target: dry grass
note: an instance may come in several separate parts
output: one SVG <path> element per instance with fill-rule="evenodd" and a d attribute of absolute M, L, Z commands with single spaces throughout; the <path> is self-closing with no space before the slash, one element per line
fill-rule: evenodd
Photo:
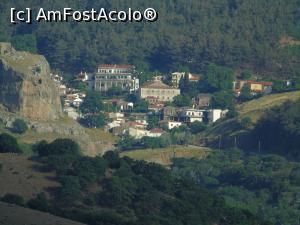
<path fill-rule="evenodd" d="M 114 143 L 117 139 L 118 138 L 109 133 L 104 131 L 103 129 L 98 129 L 94 128 L 90 129 L 86 128 L 85 130 L 86 132 L 89 136 L 93 142 L 98 142 L 96 141 L 102 140 L 106 142 L 112 142 Z"/>
<path fill-rule="evenodd" d="M 55 174 L 51 172 L 40 172 L 41 166 L 39 163 L 29 160 L 26 156 L 8 153 L 2 154 L 0 156 L 0 164 L 2 164 L 2 169 L 0 173 L 0 197 L 8 193 L 22 195 L 25 199 L 29 199 L 33 197 L 38 193 L 43 192 L 50 194 L 59 187 L 60 184 L 55 180 Z"/>
<path fill-rule="evenodd" d="M 175 147 L 171 147 L 159 149 L 153 149 L 139 150 L 129 151 L 121 153 L 121 156 L 127 156 L 136 160 L 144 160 L 148 162 L 154 162 L 165 166 L 169 166 L 172 164 L 171 160 L 174 156 L 177 158 L 196 158 L 201 159 L 207 157 L 208 154 L 212 151 L 208 148 L 190 146 L 186 147 L 177 146 Z"/>
<path fill-rule="evenodd" d="M 49 213 L 45 213 L 25 208 L 17 206 L 4 203 L 0 203 L 0 224 L 7 225 L 32 225 L 36 224 L 51 225 L 84 225 L 81 223 L 77 222 L 66 219 L 51 215 Z"/>
<path fill-rule="evenodd" d="M 55 140 L 55 139 L 62 138 L 72 138 L 71 136 L 59 134 L 57 133 L 49 133 L 51 132 L 44 133 L 40 133 L 32 131 L 31 132 L 30 130 L 25 133 L 21 135 L 16 136 L 19 142 L 22 143 L 29 144 L 33 144 L 42 140 L 46 140 L 47 142 L 51 142 Z"/>
<path fill-rule="evenodd" d="M 2 56 L 2 58 L 6 60 L 8 63 L 10 65 L 17 71 L 24 73 L 32 73 L 31 68 L 34 64 L 36 62 L 45 62 L 45 59 L 40 55 L 33 54 L 26 52 L 18 52 L 17 54 L 17 58 L 14 58 L 10 56 Z"/>
<path fill-rule="evenodd" d="M 263 114 L 267 110 L 271 108 L 282 104 L 287 101 L 295 101 L 300 98 L 300 91 L 295 91 L 297 92 L 292 92 L 276 94 L 268 95 L 258 99 L 244 103 L 237 108 L 239 114 L 239 118 L 247 117 L 251 118 L 253 122 L 256 122 Z"/>

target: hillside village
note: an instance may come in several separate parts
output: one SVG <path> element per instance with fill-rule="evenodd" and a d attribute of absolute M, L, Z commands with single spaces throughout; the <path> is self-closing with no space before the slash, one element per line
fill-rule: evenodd
<path fill-rule="evenodd" d="M 164 133 L 170 130 L 193 124 L 200 126 L 206 126 L 214 123 L 230 114 L 232 109 L 225 107 L 218 107 L 213 103 L 214 99 L 213 93 L 196 93 L 188 104 L 182 103 L 185 94 L 182 90 L 185 82 L 195 86 L 201 84 L 203 78 L 201 75 L 184 72 L 173 72 L 169 76 L 155 74 L 151 79 L 141 83 L 139 79 L 139 74 L 133 65 L 115 65 L 101 64 L 94 73 L 81 72 L 72 80 L 65 83 L 62 76 L 51 74 L 52 79 L 58 84 L 63 103 L 64 111 L 66 115 L 79 122 L 91 117 L 91 113 L 82 113 L 82 109 L 88 93 L 98 93 L 104 106 L 100 110 L 91 112 L 93 115 L 101 113 L 104 121 L 101 125 L 106 131 L 118 136 L 128 135 L 136 139 L 144 137 L 159 137 Z M 232 92 L 238 101 L 245 91 L 249 91 L 248 96 L 249 100 L 258 97 L 272 93 L 273 89 L 273 82 L 268 82 L 253 80 L 247 80 L 237 77 L 232 84 Z M 87 126 L 94 127 L 99 127 L 99 125 L 90 123 Z M 287 81 L 285 85 L 287 88 L 292 84 Z"/>

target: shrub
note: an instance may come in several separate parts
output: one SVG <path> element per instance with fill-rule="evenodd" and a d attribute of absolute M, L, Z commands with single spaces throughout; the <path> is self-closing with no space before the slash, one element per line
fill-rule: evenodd
<path fill-rule="evenodd" d="M 21 150 L 17 142 L 16 138 L 8 134 L 4 133 L 0 134 L 0 153 L 5 153 L 9 152 L 16 153 L 21 153 Z"/>
<path fill-rule="evenodd" d="M 36 36 L 32 34 L 26 34 L 24 35 L 17 35 L 12 37 L 12 41 L 11 39 L 12 44 L 16 50 L 32 52 L 30 53 L 36 53 L 37 51 L 37 43 Z"/>
<path fill-rule="evenodd" d="M 100 128 L 104 126 L 106 122 L 107 119 L 104 113 L 99 113 L 99 115 L 90 115 L 86 116 L 80 120 L 80 122 L 83 126 L 91 128 Z"/>
<path fill-rule="evenodd" d="M 249 117 L 246 117 L 242 118 L 241 122 L 241 126 L 244 128 L 249 128 L 251 126 L 252 122 L 251 118 Z"/>
<path fill-rule="evenodd" d="M 56 139 L 56 140 L 49 144 L 48 144 L 44 141 L 38 143 L 36 148 L 38 152 L 39 156 L 59 155 L 71 155 L 78 156 L 80 153 L 80 148 L 78 144 L 72 140 L 70 139 Z"/>
<path fill-rule="evenodd" d="M 191 123 L 189 126 L 191 130 L 192 133 L 195 134 L 199 133 L 205 130 L 206 129 L 206 125 L 203 123 L 199 121 L 194 121 L 196 122 Z"/>
<path fill-rule="evenodd" d="M 1 201 L 8 203 L 17 205 L 22 206 L 24 205 L 24 201 L 23 197 L 18 195 L 12 194 L 6 194 L 5 196 L 1 198 Z"/>
<path fill-rule="evenodd" d="M 107 152 L 103 155 L 103 157 L 106 161 L 107 160 L 108 163 L 110 168 L 119 168 L 120 166 L 120 159 L 118 153 L 117 153 L 113 151 L 109 151 Z"/>
<path fill-rule="evenodd" d="M 21 119 L 17 119 L 13 122 L 11 131 L 15 133 L 21 134 L 27 131 L 28 129 L 27 123 L 23 120 Z"/>
<path fill-rule="evenodd" d="M 42 192 L 42 193 L 37 194 L 36 198 L 29 200 L 27 204 L 29 208 L 45 212 L 49 211 L 49 204 L 47 199 L 45 193 Z"/>

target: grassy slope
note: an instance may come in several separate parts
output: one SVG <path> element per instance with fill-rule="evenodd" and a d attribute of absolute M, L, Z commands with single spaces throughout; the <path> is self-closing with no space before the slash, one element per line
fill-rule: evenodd
<path fill-rule="evenodd" d="M 16 137 L 18 141 L 26 155 L 30 155 L 31 153 L 30 145 L 38 142 L 42 140 L 46 140 L 47 142 L 51 142 L 56 139 L 61 138 L 69 138 L 79 143 L 84 151 L 84 154 L 91 156 L 97 155 L 97 152 L 102 153 L 102 148 L 106 146 L 111 146 L 116 142 L 117 138 L 111 134 L 106 132 L 102 129 L 95 129 L 83 128 L 90 139 L 88 140 L 84 137 L 73 135 L 62 134 L 54 132 L 37 132 L 30 130 L 26 131 L 25 133 L 20 135 L 12 133 L 2 125 L 0 125 L 0 133 L 8 133 Z M 56 123 L 61 125 L 62 124 L 70 125 L 70 126 L 74 125 L 75 121 L 68 117 L 64 117 L 59 120 L 50 122 L 54 124 Z M 92 151 L 87 148 L 90 143 L 87 142 L 91 142 L 97 145 L 96 149 Z"/>
<path fill-rule="evenodd" d="M 206 137 L 212 136 L 223 135 L 234 135 L 237 133 L 241 132 L 241 128 L 238 123 L 241 119 L 246 117 L 250 117 L 254 125 L 260 117 L 269 109 L 276 106 L 280 105 L 287 101 L 295 101 L 300 98 L 300 91 L 291 92 L 276 94 L 268 95 L 255 100 L 250 101 L 240 105 L 237 107 L 238 115 L 238 121 L 234 119 L 227 119 L 220 121 L 216 123 L 205 132 Z"/>
<path fill-rule="evenodd" d="M 66 219 L 51 215 L 49 213 L 45 213 L 25 208 L 5 203 L 0 203 L 0 224 L 7 225 L 27 225 L 31 224 L 31 225 L 35 224 L 52 225 L 83 225 L 82 223 L 76 222 Z"/>
<path fill-rule="evenodd" d="M 255 122 L 262 116 L 265 111 L 275 106 L 276 106 L 280 105 L 289 100 L 294 101 L 300 98 L 300 91 L 295 91 L 297 92 L 292 92 L 276 94 L 269 95 L 252 101 L 247 102 L 241 105 L 237 108 L 239 114 L 239 118 L 242 118 L 248 116 L 252 119 L 253 122 Z"/>
<path fill-rule="evenodd" d="M 42 172 L 39 170 L 41 165 L 36 162 L 29 160 L 26 156 L 22 155 L 12 154 L 8 153 L 6 154 L 0 153 L 0 164 L 2 164 L 2 169 L 0 173 L 0 197 L 8 193 L 21 195 L 27 200 L 33 197 L 40 192 L 45 192 L 51 194 L 60 184 L 55 181 L 55 174 L 50 172 Z"/>
<path fill-rule="evenodd" d="M 235 137 L 239 137 L 237 140 L 238 144 L 241 137 L 247 135 L 249 130 L 244 129 L 240 124 L 241 119 L 246 117 L 250 117 L 254 126 L 256 123 L 267 110 L 280 105 L 287 101 L 295 101 L 300 98 L 300 91 L 291 92 L 276 94 L 268 95 L 255 100 L 250 101 L 240 105 L 237 107 L 238 115 L 237 119 L 225 119 L 217 122 L 212 126 L 207 129 L 202 135 L 203 138 L 194 144 L 203 145 L 204 142 L 209 146 L 217 147 L 221 136 L 222 143 L 227 143 L 226 147 L 232 147 L 235 145 L 234 142 Z M 242 145 L 238 147 L 243 147 Z"/>
<path fill-rule="evenodd" d="M 207 148 L 204 148 L 192 146 L 183 147 L 185 146 L 178 146 L 176 147 L 171 147 L 159 149 L 150 149 L 142 150 L 128 151 L 121 153 L 121 156 L 127 156 L 134 159 L 139 160 L 145 160 L 145 161 L 158 163 L 165 166 L 170 166 L 171 164 L 171 160 L 174 156 L 178 158 L 203 158 L 207 156 L 210 152 L 211 150 Z"/>

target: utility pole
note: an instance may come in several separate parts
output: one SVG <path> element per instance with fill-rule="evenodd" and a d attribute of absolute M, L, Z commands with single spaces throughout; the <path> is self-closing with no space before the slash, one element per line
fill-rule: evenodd
<path fill-rule="evenodd" d="M 258 144 L 259 154 L 261 151 L 261 141 L 259 139 Z"/>

